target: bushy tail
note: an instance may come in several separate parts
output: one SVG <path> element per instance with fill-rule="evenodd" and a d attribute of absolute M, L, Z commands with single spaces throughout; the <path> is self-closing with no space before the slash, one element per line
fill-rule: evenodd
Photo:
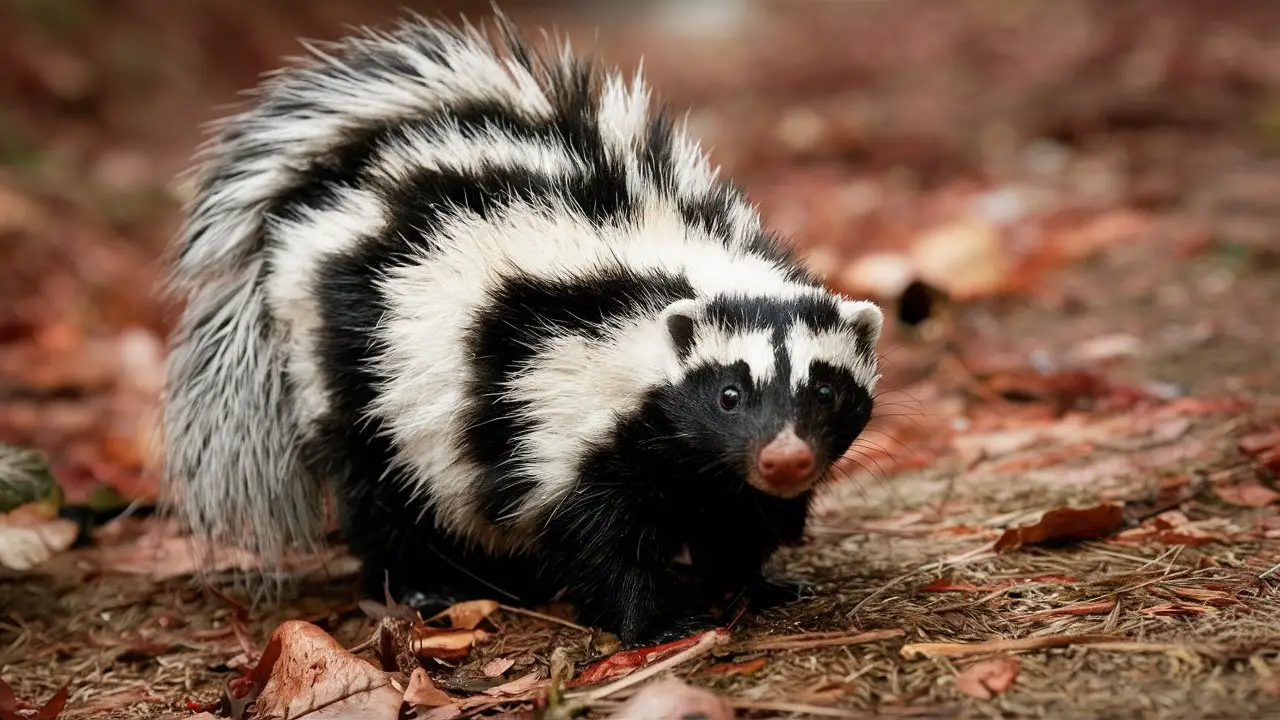
<path fill-rule="evenodd" d="M 269 220 L 352 134 L 427 112 L 454 101 L 478 97 L 501 101 L 517 113 L 550 112 L 529 53 L 515 36 L 513 25 L 499 15 L 500 47 L 491 44 L 475 26 L 430 23 L 415 15 L 391 33 L 366 31 L 342 41 L 312 46 L 312 54 L 265 80 L 250 108 L 221 122 L 204 149 L 186 222 L 175 248 L 169 289 L 187 304 L 171 342 L 163 419 L 165 500 L 207 550 L 224 543 L 247 548 L 272 563 L 293 547 L 315 545 L 323 531 L 323 488 L 307 471 L 299 455 L 300 426 L 286 373 L 286 337 L 273 321 L 265 285 Z"/>

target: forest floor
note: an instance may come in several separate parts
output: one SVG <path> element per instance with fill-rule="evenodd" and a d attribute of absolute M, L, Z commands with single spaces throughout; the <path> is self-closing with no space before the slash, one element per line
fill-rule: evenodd
<path fill-rule="evenodd" d="M 730 637 L 607 659 L 609 640 L 566 622 L 564 608 L 471 608 L 446 629 L 419 629 L 419 656 L 440 696 L 415 680 L 414 697 L 437 718 L 570 705 L 583 695 L 557 690 L 567 663 L 603 682 L 629 683 L 622 660 L 659 664 L 692 686 L 709 688 L 744 717 L 821 716 L 1180 718 L 1280 717 L 1280 571 L 1280 431 L 1280 71 L 1280 9 L 1247 2 L 788 3 L 740 17 L 711 2 L 700 15 L 648 16 L 504 4 L 515 18 L 555 26 L 628 69 L 643 55 L 648 79 L 689 122 L 774 226 L 799 240 L 835 288 L 879 299 L 888 312 L 882 401 L 848 479 L 823 496 L 804 545 L 779 554 L 777 571 L 816 583 L 815 597 L 737 620 Z M 145 0 L 115 0 L 108 11 L 77 1 L 0 5 L 0 443 L 44 451 L 68 504 L 152 503 L 156 484 L 147 466 L 165 335 L 173 313 L 152 291 L 184 196 L 172 177 L 187 164 L 200 127 L 304 37 L 333 37 L 346 23 L 387 22 L 400 2 L 261 3 L 253 12 L 229 0 L 194 0 L 177 13 Z M 65 697 L 60 717 L 178 718 L 213 711 L 261 656 L 282 620 L 306 619 L 319 635 L 287 625 L 280 664 L 327 656 L 310 702 L 388 694 L 396 708 L 409 676 L 339 659 L 376 629 L 397 626 L 355 595 L 354 564 L 337 552 L 317 562 L 299 601 L 262 610 L 193 584 L 185 539 L 154 517 L 127 517 L 95 529 L 91 541 L 70 548 L 76 530 L 32 504 L 0 518 L 0 564 L 35 567 L 0 571 L 0 714 Z M 641 686 L 601 685 L 585 708 L 596 717 L 615 712 Z"/>

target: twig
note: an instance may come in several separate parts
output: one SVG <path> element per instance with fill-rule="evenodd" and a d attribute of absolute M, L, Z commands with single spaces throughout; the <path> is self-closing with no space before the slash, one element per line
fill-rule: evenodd
<path fill-rule="evenodd" d="M 904 636 L 906 630 L 894 628 L 877 630 L 854 634 L 850 633 L 831 634 L 823 633 L 819 636 L 793 635 L 739 643 L 730 648 L 731 652 L 740 653 L 773 650 L 801 650 L 828 647 L 859 645 Z"/>
<path fill-rule="evenodd" d="M 500 604 L 498 608 L 504 611 L 527 616 L 554 623 L 580 631 L 590 633 L 590 629 L 568 620 L 539 612 L 511 606 Z"/>
<path fill-rule="evenodd" d="M 1088 644 L 1121 644 L 1125 642 L 1125 638 L 1112 635 L 1081 634 L 1073 635 L 994 640 L 974 643 L 918 643 L 905 645 L 900 652 L 905 659 L 917 655 L 928 657 L 953 657 L 998 652 L 1020 652 Z"/>
<path fill-rule="evenodd" d="M 762 710 L 783 713 L 798 713 L 807 716 L 815 716 L 845 718 L 870 718 L 875 716 L 868 713 L 858 713 L 844 709 L 779 701 L 754 701 L 729 699 L 732 708 L 744 710 Z"/>
<path fill-rule="evenodd" d="M 566 697 L 573 697 L 579 701 L 575 704 L 584 705 L 604 698 L 621 690 L 639 683 L 664 671 L 689 661 L 707 653 L 722 640 L 722 634 L 717 631 L 708 631 L 691 647 L 666 659 L 598 688 L 578 694 L 566 694 Z"/>

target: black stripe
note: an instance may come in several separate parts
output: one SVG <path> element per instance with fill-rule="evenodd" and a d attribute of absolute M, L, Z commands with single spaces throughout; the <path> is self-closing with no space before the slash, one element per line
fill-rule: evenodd
<path fill-rule="evenodd" d="M 693 296 L 693 289 L 684 277 L 655 273 L 639 273 L 619 267 L 567 280 L 552 281 L 533 278 L 516 279 L 505 283 L 493 296 L 487 310 L 479 315 L 466 342 L 475 359 L 469 395 L 472 399 L 465 439 L 469 454 L 479 465 L 498 468 L 476 487 L 477 499 L 492 521 L 516 510 L 536 482 L 511 464 L 513 439 L 533 428 L 518 415 L 526 408 L 513 400 L 496 397 L 502 383 L 533 360 L 533 349 L 550 336 L 572 334 L 598 339 L 606 322 L 623 317 L 655 312 L 676 299 Z"/>

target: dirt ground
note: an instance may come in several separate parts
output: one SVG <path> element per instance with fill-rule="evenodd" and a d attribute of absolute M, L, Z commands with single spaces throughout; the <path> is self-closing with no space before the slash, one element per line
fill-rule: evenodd
<path fill-rule="evenodd" d="M 681 110 L 774 226 L 795 237 L 837 289 L 877 298 L 891 316 L 883 344 L 885 371 L 876 419 L 851 456 L 848 475 L 823 497 L 804 545 L 779 554 L 777 571 L 815 583 L 814 598 L 740 618 L 729 645 L 674 666 L 674 675 L 726 697 L 743 717 L 968 717 L 1143 718 L 1280 717 L 1280 571 L 1280 389 L 1280 44 L 1280 7 L 1251 2 L 1061 2 L 1026 0 L 816 2 L 503 4 L 518 21 L 558 29 L 627 69 L 639 61 L 663 98 Z M 192 1 L 182 4 L 11 0 L 0 8 L 0 442 L 45 451 L 68 503 L 152 503 L 156 485 L 147 465 L 163 338 L 173 313 L 151 291 L 184 195 L 174 176 L 185 167 L 201 127 L 282 55 L 297 52 L 293 37 L 333 37 L 347 24 L 389 21 L 401 3 Z M 27 571 L 0 570 L 0 679 L 35 707 L 67 687 L 63 717 L 184 718 L 222 697 L 224 682 L 252 664 L 281 620 L 303 617 L 352 648 L 376 625 L 357 603 L 352 563 L 333 555 L 289 606 L 240 612 L 236 600 L 194 585 L 182 539 L 153 517 L 125 517 Z M 487 635 L 462 658 L 425 662 L 437 685 L 458 699 L 477 693 L 476 668 L 509 666 L 493 681 L 546 675 L 559 647 L 584 667 L 605 654 L 607 641 L 563 621 L 563 608 L 541 608 L 545 618 L 504 607 L 490 616 Z M 483 16 L 487 2 L 407 5 Z M 533 712 L 527 697 L 482 708 L 484 714 Z M 633 689 L 591 703 L 590 716 L 607 717 Z"/>

